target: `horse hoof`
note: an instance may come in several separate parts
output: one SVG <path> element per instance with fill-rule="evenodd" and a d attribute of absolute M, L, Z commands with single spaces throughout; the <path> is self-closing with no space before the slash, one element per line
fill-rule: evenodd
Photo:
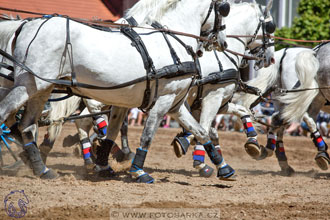
<path fill-rule="evenodd" d="M 291 166 L 287 166 L 289 167 L 281 168 L 281 171 L 282 175 L 287 176 L 293 176 L 295 172 L 295 171 Z"/>
<path fill-rule="evenodd" d="M 295 170 L 289 165 L 287 161 L 279 161 L 279 164 L 281 168 L 281 174 L 285 176 L 293 176 L 295 172 Z"/>
<path fill-rule="evenodd" d="M 258 160 L 262 160 L 268 157 L 271 157 L 273 154 L 273 150 L 270 149 L 261 145 L 260 144 L 261 153 L 260 157 L 256 159 Z"/>
<path fill-rule="evenodd" d="M 92 159 L 90 158 L 88 158 L 84 160 L 84 165 L 85 169 L 89 172 L 93 171 L 93 169 L 95 166 L 95 165 Z"/>
<path fill-rule="evenodd" d="M 201 169 L 199 171 L 199 175 L 202 177 L 206 177 L 206 178 L 210 177 L 213 173 L 214 169 L 211 167 L 207 165 L 206 165 Z"/>
<path fill-rule="evenodd" d="M 125 154 L 124 161 L 129 161 L 133 160 L 134 156 L 135 158 L 135 153 L 131 152 L 127 154 Z"/>
<path fill-rule="evenodd" d="M 48 171 L 40 176 L 40 179 L 55 179 L 59 177 L 59 175 L 54 170 L 50 169 Z"/>
<path fill-rule="evenodd" d="M 319 168 L 323 170 L 328 170 L 329 165 L 330 161 L 329 154 L 328 156 L 327 152 L 320 152 L 316 155 L 315 160 Z"/>
<path fill-rule="evenodd" d="M 154 183 L 154 179 L 147 173 L 146 173 L 142 175 L 137 177 L 137 183 L 148 183 L 146 184 Z"/>
<path fill-rule="evenodd" d="M 254 138 L 249 138 L 247 142 L 246 142 L 244 146 L 247 153 L 254 159 L 258 159 L 261 155 L 261 149 L 256 139 Z"/>
<path fill-rule="evenodd" d="M 187 134 L 182 132 L 182 133 L 177 134 L 177 135 L 172 142 L 171 145 L 173 145 L 174 149 L 175 155 L 179 158 L 186 154 L 190 145 L 194 138 L 195 137 L 191 134 Z"/>
<path fill-rule="evenodd" d="M 221 180 L 228 181 L 236 181 L 235 170 L 227 164 L 223 167 L 219 168 L 218 171 L 217 177 Z"/>
<path fill-rule="evenodd" d="M 115 176 L 115 172 L 109 165 L 105 167 L 103 167 L 103 168 L 98 165 L 95 165 L 94 170 L 93 168 L 94 172 L 96 172 L 98 176 L 104 178 L 111 177 Z"/>

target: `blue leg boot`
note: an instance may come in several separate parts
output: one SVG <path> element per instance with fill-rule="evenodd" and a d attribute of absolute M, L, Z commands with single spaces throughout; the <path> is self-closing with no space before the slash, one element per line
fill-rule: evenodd
<path fill-rule="evenodd" d="M 136 153 L 131 166 L 130 171 L 129 171 L 133 178 L 134 177 L 135 177 L 137 182 L 140 183 L 153 183 L 154 181 L 154 179 L 147 173 L 143 171 L 143 167 L 145 159 L 147 154 L 147 150 L 143 150 L 142 148 L 138 148 L 137 150 L 136 148 Z"/>
<path fill-rule="evenodd" d="M 233 175 L 235 174 L 235 170 L 224 161 L 224 159 L 217 149 L 216 149 L 212 143 L 213 142 L 209 142 L 203 145 L 205 149 L 213 164 L 215 164 L 217 167 L 218 168 L 217 177 L 222 180 L 232 181 L 235 180 Z"/>

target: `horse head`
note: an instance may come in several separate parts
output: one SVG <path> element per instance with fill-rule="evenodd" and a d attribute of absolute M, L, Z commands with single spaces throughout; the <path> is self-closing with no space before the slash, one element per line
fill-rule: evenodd
<path fill-rule="evenodd" d="M 270 13 L 271 8 L 274 0 L 270 0 L 265 8 L 259 5 L 258 15 L 259 17 L 259 21 L 257 27 L 253 36 L 248 43 L 247 47 L 250 49 L 250 53 L 259 59 L 256 61 L 255 68 L 259 69 L 263 67 L 267 67 L 275 63 L 274 54 L 275 49 L 274 48 L 274 42 L 272 38 L 276 29 L 276 26 Z"/>
<path fill-rule="evenodd" d="M 201 35 L 207 38 L 207 41 L 201 42 L 199 52 L 202 52 L 202 48 L 208 51 L 214 50 L 215 49 L 219 51 L 223 51 L 227 48 L 226 35 L 225 28 L 227 27 L 223 23 L 223 18 L 229 15 L 230 9 L 230 5 L 227 1 L 217 0 L 212 0 L 210 7 L 206 16 L 202 24 Z"/>

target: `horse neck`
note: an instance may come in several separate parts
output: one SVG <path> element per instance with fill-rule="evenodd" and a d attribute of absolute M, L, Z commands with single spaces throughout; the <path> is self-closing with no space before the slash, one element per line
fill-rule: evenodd
<path fill-rule="evenodd" d="M 15 32 L 21 24 L 24 21 L 20 20 L 10 20 L 8 21 L 4 21 L 0 22 L 0 48 L 4 50 L 11 49 L 7 47 L 10 47 L 11 41 Z"/>
<path fill-rule="evenodd" d="M 133 16 L 137 21 L 140 25 L 149 24 L 149 25 L 154 21 L 156 21 L 170 29 L 182 32 L 186 32 L 192 34 L 199 35 L 200 33 L 202 21 L 206 16 L 211 0 L 156 0 L 158 1 L 150 0 L 141 0 L 127 12 L 127 16 Z M 213 19 L 209 19 L 211 23 L 211 20 L 213 23 Z"/>

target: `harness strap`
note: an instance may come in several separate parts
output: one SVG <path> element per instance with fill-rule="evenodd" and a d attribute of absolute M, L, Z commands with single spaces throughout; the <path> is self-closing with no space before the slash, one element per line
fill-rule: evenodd
<path fill-rule="evenodd" d="M 279 71 L 280 81 L 279 79 L 280 88 L 282 88 L 282 67 L 283 69 L 282 64 L 284 59 L 287 53 L 287 50 L 290 48 L 286 48 L 285 47 L 284 52 L 282 56 L 280 62 Z"/>
<path fill-rule="evenodd" d="M 14 71 L 14 70 L 13 66 L 9 65 L 5 63 L 1 63 L 0 61 L 0 67 L 3 68 L 4 68 L 12 72 Z"/>
<path fill-rule="evenodd" d="M 120 30 L 122 33 L 132 41 L 132 46 L 134 46 L 140 54 L 143 61 L 147 77 L 151 72 L 151 74 L 155 75 L 156 73 L 155 66 L 154 68 L 153 62 L 146 48 L 146 47 L 138 33 L 129 26 L 127 27 L 121 27 Z M 147 79 L 146 84 L 146 88 L 144 93 L 144 97 L 141 106 L 138 108 L 144 111 L 149 106 L 149 108 L 146 111 L 150 109 L 154 104 L 156 100 L 156 97 L 154 97 L 153 102 L 150 106 L 149 105 L 150 98 L 151 94 L 150 81 L 148 76 Z M 129 17 L 131 18 L 126 19 L 129 24 L 133 26 L 137 23 L 133 17 Z M 156 79 L 156 87 L 158 87 L 158 82 Z M 155 92 L 155 95 L 157 95 L 157 92 Z"/>

